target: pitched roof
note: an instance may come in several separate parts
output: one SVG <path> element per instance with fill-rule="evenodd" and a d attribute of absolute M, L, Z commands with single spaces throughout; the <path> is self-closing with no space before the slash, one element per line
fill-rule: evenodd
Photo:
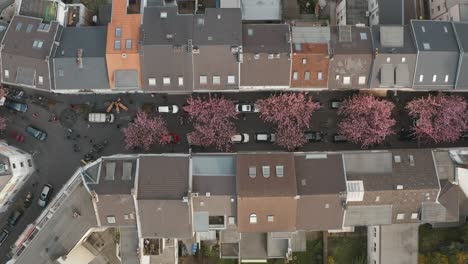
<path fill-rule="evenodd" d="M 459 50 L 453 27 L 451 22 L 445 21 L 416 20 L 411 20 L 411 23 L 416 42 L 416 45 L 419 51 L 441 51 L 458 52 Z"/>
<path fill-rule="evenodd" d="M 136 212 L 132 195 L 128 194 L 113 194 L 109 195 L 98 195 L 98 200 L 94 203 L 96 212 L 102 226 L 136 226 Z M 115 223 L 110 223 L 106 220 L 108 216 L 113 216 L 115 220 Z"/>
<path fill-rule="evenodd" d="M 376 152 L 350 152 L 344 153 L 344 156 L 347 180 L 363 180 L 365 191 L 372 191 L 395 190 L 399 185 L 406 190 L 433 189 L 438 189 L 439 185 L 431 150 L 427 149 L 413 149 L 409 150 L 396 150 Z"/>
<path fill-rule="evenodd" d="M 304 230 L 308 231 L 317 230 L 315 231 L 324 230 L 334 230 L 342 229 L 343 225 L 344 211 L 343 200 L 338 194 L 331 194 L 329 195 L 302 195 L 297 201 L 297 215 L 296 217 L 297 221 L 296 226 L 297 230 Z"/>
<path fill-rule="evenodd" d="M 138 214 L 138 218 L 140 229 L 139 228 L 140 237 L 147 238 L 190 238 L 192 234 L 191 218 L 188 204 L 180 200 L 137 200 Z"/>
<path fill-rule="evenodd" d="M 368 54 L 372 53 L 372 40 L 371 33 L 368 27 L 344 26 L 335 26 L 331 28 L 331 48 L 333 48 L 333 54 Z"/>
<path fill-rule="evenodd" d="M 134 185 L 137 163 L 134 158 L 103 158 L 99 165 L 99 169 L 97 177 L 97 182 L 94 184 L 89 182 L 87 187 L 94 191 L 98 194 L 107 195 L 130 194 L 132 189 Z"/>
<path fill-rule="evenodd" d="M 142 200 L 148 199 L 171 200 L 182 200 L 182 197 L 186 196 L 188 192 L 189 170 L 189 159 L 187 155 L 162 156 L 145 155 L 140 157 L 139 163 L 137 195 L 137 199 Z"/>
<path fill-rule="evenodd" d="M 330 40 L 330 27 L 320 27 L 298 26 L 294 26 L 291 28 L 292 34 L 292 42 L 296 44 L 297 43 L 320 43 L 327 44 Z"/>
<path fill-rule="evenodd" d="M 242 24 L 242 36 L 244 52 L 249 53 L 289 53 L 291 49 L 290 44 L 290 36 L 289 25 L 285 24 Z"/>
<path fill-rule="evenodd" d="M 297 182 L 297 191 L 299 195 L 318 195 L 329 194 L 336 195 L 346 191 L 346 185 L 343 156 L 340 154 L 307 154 L 305 155 L 298 155 L 294 156 Z"/>
<path fill-rule="evenodd" d="M 292 153 L 286 153 L 264 154 L 260 153 L 250 154 L 239 153 L 237 156 L 237 167 L 236 171 L 237 185 L 237 195 L 243 197 L 270 197 L 287 196 L 294 197 L 297 193 L 294 157 Z"/>

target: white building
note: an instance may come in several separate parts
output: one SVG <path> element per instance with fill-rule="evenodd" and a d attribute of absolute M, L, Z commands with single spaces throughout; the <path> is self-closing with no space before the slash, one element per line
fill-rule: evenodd
<path fill-rule="evenodd" d="M 429 3 L 430 17 L 432 20 L 455 21 L 468 21 L 468 0 L 430 0 Z"/>
<path fill-rule="evenodd" d="M 31 155 L 15 147 L 9 145 L 4 141 L 0 141 L 0 213 L 6 211 L 9 205 L 9 203 L 17 192 L 31 175 L 35 170 Z"/>

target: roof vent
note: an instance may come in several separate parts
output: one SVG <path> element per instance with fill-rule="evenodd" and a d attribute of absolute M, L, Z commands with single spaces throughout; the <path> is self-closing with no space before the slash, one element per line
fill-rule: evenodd
<path fill-rule="evenodd" d="M 251 166 L 250 168 L 249 166 L 249 177 L 254 178 L 256 177 L 256 168 L 255 166 Z"/>
<path fill-rule="evenodd" d="M 262 166 L 262 173 L 265 178 L 271 177 L 270 176 L 270 166 Z"/>
<path fill-rule="evenodd" d="M 209 193 L 208 191 L 206 194 L 207 197 L 210 197 L 211 195 L 210 191 Z"/>
<path fill-rule="evenodd" d="M 284 166 L 282 165 L 277 165 L 276 168 L 276 173 L 277 177 L 283 177 L 284 175 Z"/>
<path fill-rule="evenodd" d="M 404 189 L 403 185 L 397 185 L 396 188 L 398 190 L 403 190 Z"/>
<path fill-rule="evenodd" d="M 415 166 L 414 156 L 413 155 L 409 155 L 410 166 Z"/>
<path fill-rule="evenodd" d="M 160 18 L 167 18 L 167 12 L 161 12 L 160 14 Z"/>
<path fill-rule="evenodd" d="M 127 54 L 126 53 L 123 53 L 121 54 L 122 58 L 125 58 L 123 59 L 127 58 Z"/>
<path fill-rule="evenodd" d="M 394 162 L 397 163 L 401 163 L 401 157 L 402 156 L 396 155 L 394 157 Z"/>

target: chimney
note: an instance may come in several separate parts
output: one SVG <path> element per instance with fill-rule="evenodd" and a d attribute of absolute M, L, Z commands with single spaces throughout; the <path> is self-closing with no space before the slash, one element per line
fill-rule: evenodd
<path fill-rule="evenodd" d="M 78 66 L 80 69 L 83 68 L 83 57 L 82 59 L 83 53 L 83 48 L 82 50 L 81 48 L 77 50 L 77 62 Z"/>

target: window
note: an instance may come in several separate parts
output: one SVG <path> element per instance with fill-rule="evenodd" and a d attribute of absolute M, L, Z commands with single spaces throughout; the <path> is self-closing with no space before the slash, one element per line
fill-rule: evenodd
<path fill-rule="evenodd" d="M 367 33 L 363 32 L 361 32 L 360 35 L 361 40 L 367 40 Z"/>
<path fill-rule="evenodd" d="M 252 28 L 249 28 L 248 31 L 248 36 L 253 36 L 253 32 L 254 33 Z"/>
<path fill-rule="evenodd" d="M 268 215 L 267 217 L 267 221 L 270 222 L 274 222 L 274 216 L 272 215 Z"/>
<path fill-rule="evenodd" d="M 359 76 L 358 83 L 358 84 L 362 85 L 366 84 L 366 77 L 364 76 Z"/>
<path fill-rule="evenodd" d="M 40 23 L 38 29 L 38 30 L 43 31 L 49 31 L 50 27 L 50 24 Z"/>
<path fill-rule="evenodd" d="M 39 74 L 38 79 L 38 84 L 43 84 L 43 76 L 40 76 Z"/>
<path fill-rule="evenodd" d="M 22 162 L 20 162 L 20 167 L 24 167 L 24 163 Z"/>
<path fill-rule="evenodd" d="M 183 86 L 184 85 L 184 81 L 183 77 L 178 77 L 178 84 L 179 86 Z"/>
<path fill-rule="evenodd" d="M 271 177 L 270 176 L 270 166 L 262 166 L 262 173 L 265 178 Z"/>
<path fill-rule="evenodd" d="M 171 78 L 169 77 L 163 77 L 163 84 L 166 85 L 170 85 L 171 83 Z"/>
<path fill-rule="evenodd" d="M 28 159 L 27 162 L 28 162 L 28 166 L 31 167 L 32 167 L 32 160 Z"/>
<path fill-rule="evenodd" d="M 5 78 L 9 78 L 9 70 L 4 70 L 4 74 Z"/>
<path fill-rule="evenodd" d="M 423 43 L 423 48 L 426 50 L 430 50 L 431 48 L 429 43 Z"/>
<path fill-rule="evenodd" d="M 148 78 L 148 82 L 149 86 L 156 86 L 156 78 Z"/>
<path fill-rule="evenodd" d="M 402 63 L 405 63 L 406 62 L 406 58 L 404 57 L 402 57 L 401 60 Z"/>
<path fill-rule="evenodd" d="M 32 31 L 33 25 L 32 24 L 28 24 L 26 31 L 28 33 L 30 33 Z"/>
<path fill-rule="evenodd" d="M 412 213 L 411 215 L 411 219 L 417 219 L 419 215 L 418 213 Z"/>
<path fill-rule="evenodd" d="M 390 63 L 391 59 L 390 57 L 387 57 L 386 60 L 387 63 Z"/>
<path fill-rule="evenodd" d="M 16 165 L 17 164 L 13 163 L 12 164 L 13 169 L 16 169 Z"/>
<path fill-rule="evenodd" d="M 320 70 L 317 74 L 317 79 L 319 80 L 323 80 L 323 74 Z"/>
<path fill-rule="evenodd" d="M 207 84 L 207 76 L 203 75 L 201 75 L 199 79 L 201 85 L 202 84 Z"/>
<path fill-rule="evenodd" d="M 444 32 L 447 33 L 448 33 L 448 29 L 445 25 L 444 27 Z"/>
<path fill-rule="evenodd" d="M 397 220 L 404 220 L 405 216 L 405 214 L 404 213 L 400 213 L 398 214 L 397 215 Z"/>
<path fill-rule="evenodd" d="M 419 77 L 419 82 L 423 82 L 424 78 L 424 75 L 421 74 Z"/>
<path fill-rule="evenodd" d="M 437 75 L 433 75 L 432 82 L 436 82 L 437 80 Z"/>
<path fill-rule="evenodd" d="M 343 84 L 348 85 L 346 84 L 350 84 L 351 80 L 350 82 L 350 77 L 348 76 L 344 76 L 343 79 Z"/>
<path fill-rule="evenodd" d="M 375 201 L 378 202 L 380 201 L 380 196 L 376 196 L 376 197 Z"/>
<path fill-rule="evenodd" d="M 307 59 L 305 58 L 302 59 L 302 64 L 307 64 Z"/>
<path fill-rule="evenodd" d="M 107 222 L 110 224 L 115 224 L 116 222 L 115 216 L 111 215 L 112 216 L 107 216 Z"/>
<path fill-rule="evenodd" d="M 284 176 L 284 166 L 282 165 L 277 165 L 276 168 L 276 176 L 281 178 L 282 177 Z"/>
<path fill-rule="evenodd" d="M 424 32 L 425 32 L 425 27 L 423 26 L 421 26 L 421 31 Z"/>
<path fill-rule="evenodd" d="M 22 27 L 22 23 L 20 22 L 18 23 L 17 24 L 15 30 L 16 32 L 20 31 Z"/>
<path fill-rule="evenodd" d="M 256 214 L 250 214 L 250 218 L 249 222 L 252 224 L 256 224 L 257 222 L 257 218 Z"/>
<path fill-rule="evenodd" d="M 308 71 L 307 70 L 304 74 L 304 80 L 308 81 L 309 79 L 310 81 L 310 72 Z"/>
<path fill-rule="evenodd" d="M 231 75 L 230 76 L 229 74 L 227 83 L 230 84 L 235 84 L 235 76 Z"/>
<path fill-rule="evenodd" d="M 441 11 L 441 8 L 439 4 L 437 7 L 438 12 L 439 11 Z"/>
<path fill-rule="evenodd" d="M 114 49 L 116 50 L 120 50 L 121 48 L 121 41 L 119 40 L 115 40 L 114 43 Z"/>
<path fill-rule="evenodd" d="M 130 50 L 131 48 L 132 50 L 132 40 L 131 39 L 127 39 L 126 42 L 126 49 Z"/>
<path fill-rule="evenodd" d="M 220 76 L 213 76 L 213 84 L 218 85 L 222 82 L 221 81 Z"/>
<path fill-rule="evenodd" d="M 116 38 L 120 38 L 121 36 L 122 31 L 120 27 L 116 27 L 115 30 L 115 36 Z"/>
<path fill-rule="evenodd" d="M 445 75 L 444 82 L 446 82 L 447 84 L 449 77 L 449 75 Z"/>
<path fill-rule="evenodd" d="M 43 45 L 43 41 L 41 40 L 34 40 L 33 44 L 33 48 L 40 49 L 41 49 Z"/>
<path fill-rule="evenodd" d="M 167 12 L 161 12 L 160 14 L 160 18 L 167 18 Z"/>
<path fill-rule="evenodd" d="M 256 177 L 256 168 L 255 166 L 251 166 L 250 168 L 249 166 L 249 177 L 254 178 Z"/>
<path fill-rule="evenodd" d="M 298 80 L 298 72 L 294 71 L 296 72 L 293 72 L 293 80 Z"/>

